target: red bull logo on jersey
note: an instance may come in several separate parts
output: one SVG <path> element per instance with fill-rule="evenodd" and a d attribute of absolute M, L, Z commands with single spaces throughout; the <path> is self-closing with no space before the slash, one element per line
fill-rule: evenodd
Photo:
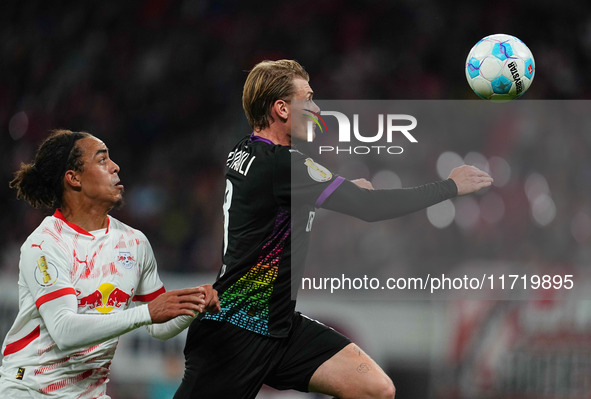
<path fill-rule="evenodd" d="M 109 313 L 115 308 L 120 308 L 123 306 L 128 306 L 131 300 L 133 293 L 133 288 L 131 294 L 128 294 L 111 283 L 102 283 L 95 292 L 83 297 L 78 297 L 78 307 L 81 308 L 95 309 L 101 313 Z M 76 293 L 80 296 L 80 291 Z"/>
<path fill-rule="evenodd" d="M 134 257 L 132 256 L 130 252 L 119 252 L 117 256 L 117 260 L 124 268 L 129 269 L 133 267 L 135 265 L 136 261 Z"/>

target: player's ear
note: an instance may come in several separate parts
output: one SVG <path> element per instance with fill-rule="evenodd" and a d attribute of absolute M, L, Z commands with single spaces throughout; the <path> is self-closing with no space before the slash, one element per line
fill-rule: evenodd
<path fill-rule="evenodd" d="M 67 172 L 66 170 L 65 177 L 64 175 L 66 185 L 68 185 L 72 187 L 79 187 L 82 185 L 81 184 L 78 173 L 72 170 L 68 170 Z"/>
<path fill-rule="evenodd" d="M 281 121 L 286 122 L 288 118 L 289 114 L 289 109 L 288 104 L 285 100 L 279 99 L 280 100 L 276 100 L 272 107 L 272 111 L 278 116 Z"/>

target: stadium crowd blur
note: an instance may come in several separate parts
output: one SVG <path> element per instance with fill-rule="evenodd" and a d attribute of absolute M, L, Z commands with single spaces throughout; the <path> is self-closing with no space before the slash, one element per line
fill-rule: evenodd
<path fill-rule="evenodd" d="M 0 271 L 4 279 L 16 282 L 20 245 L 46 215 L 17 200 L 8 183 L 21 162 L 30 160 L 37 146 L 51 128 L 89 131 L 105 141 L 121 170 L 120 177 L 126 188 L 126 205 L 113 213 L 118 219 L 145 232 L 152 244 L 162 273 L 216 273 L 221 263 L 223 172 L 228 148 L 250 131 L 241 107 L 241 92 L 247 69 L 263 59 L 294 58 L 309 71 L 316 99 L 366 99 L 479 100 L 469 89 L 463 72 L 467 52 L 480 38 L 493 33 L 515 34 L 534 52 L 537 75 L 524 100 L 584 100 L 591 94 L 591 77 L 587 70 L 591 56 L 591 3 L 582 1 L 562 2 L 559 7 L 549 0 L 526 2 L 439 2 L 432 0 L 384 2 L 364 1 L 307 0 L 290 2 L 178 1 L 157 0 L 57 2 L 9 0 L 0 5 L 0 195 L 4 209 L 1 220 Z M 484 261 L 523 262 L 545 268 L 577 269 L 591 261 L 591 137 L 586 119 L 588 111 L 579 108 L 580 119 L 555 121 L 542 111 L 535 126 L 523 126 L 509 118 L 453 141 L 445 134 L 420 141 L 422 157 L 389 163 L 338 163 L 332 156 L 316 160 L 348 178 L 366 177 L 379 186 L 379 175 L 408 186 L 436 180 L 443 153 L 454 152 L 494 170 L 493 159 L 504 174 L 494 175 L 497 185 L 483 194 L 454 200 L 455 220 L 451 223 L 429 219 L 424 211 L 395 221 L 370 226 L 322 211 L 314 225 L 311 259 L 323 266 L 310 270 L 311 275 L 379 274 L 417 270 L 449 270 L 470 260 Z M 373 243 L 390 237 L 390 245 L 376 252 Z M 338 251 L 343 242 L 355 245 L 356 251 Z"/>
<path fill-rule="evenodd" d="M 3 215 L 1 222 L 0 270 L 5 278 L 16 278 L 20 245 L 44 215 L 43 211 L 33 211 L 8 188 L 8 182 L 20 163 L 28 160 L 49 129 L 64 128 L 91 132 L 106 142 L 115 161 L 120 165 L 122 182 L 126 187 L 126 206 L 114 213 L 119 219 L 145 232 L 153 245 L 161 270 L 171 272 L 213 272 L 218 270 L 222 231 L 223 168 L 228 147 L 249 130 L 241 108 L 241 91 L 247 69 L 262 59 L 295 58 L 308 69 L 317 99 L 476 99 L 464 79 L 463 65 L 467 52 L 479 38 L 491 33 L 511 33 L 525 41 L 536 57 L 537 72 L 527 99 L 585 99 L 590 91 L 591 79 L 585 69 L 591 52 L 591 5 L 584 2 L 564 2 L 559 9 L 547 1 L 538 1 L 533 8 L 511 2 L 481 3 L 476 10 L 469 1 L 452 8 L 436 1 L 368 2 L 307 1 L 271 3 L 192 1 L 149 0 L 117 2 L 70 2 L 63 7 L 44 1 L 4 1 L 0 18 L 0 144 Z M 533 235 L 535 247 L 522 249 L 543 258 L 555 251 L 575 257 L 582 254 L 573 247 L 591 242 L 591 225 L 589 136 L 565 129 L 559 142 L 515 131 L 509 139 L 500 128 L 480 135 L 478 147 L 490 150 L 485 156 L 502 156 L 514 167 L 510 183 L 496 192 L 505 200 L 507 228 L 463 229 L 454 223 L 434 240 L 433 249 L 443 264 L 451 263 L 464 236 L 480 237 L 480 246 L 469 248 L 461 256 L 473 253 L 494 257 L 501 253 L 505 240 L 520 240 Z M 541 173 L 555 195 L 556 218 L 544 228 L 531 223 L 531 215 L 511 214 L 511 205 L 527 199 L 522 185 L 529 173 Z M 450 148 L 432 148 L 430 160 L 414 163 L 412 171 L 396 171 L 412 175 L 404 185 L 419 184 L 436 178 L 436 156 Z M 403 226 L 389 225 L 393 236 L 412 232 L 428 240 L 433 229 L 423 216 L 409 219 Z M 543 20 L 556 21 L 540 29 L 536 24 Z M 422 247 L 405 247 L 419 253 Z M 471 148 L 455 148 L 458 154 Z"/>

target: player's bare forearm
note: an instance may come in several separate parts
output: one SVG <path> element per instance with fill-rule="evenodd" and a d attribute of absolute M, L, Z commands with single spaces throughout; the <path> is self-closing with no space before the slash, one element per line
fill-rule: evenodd
<path fill-rule="evenodd" d="M 206 305 L 206 289 L 202 287 L 184 289 L 169 291 L 159 296 L 148 304 L 151 318 L 153 323 L 162 323 L 181 315 L 193 316 L 197 313 L 202 313 Z"/>
<path fill-rule="evenodd" d="M 492 177 L 487 173 L 471 165 L 462 165 L 462 166 L 454 168 L 451 172 L 449 176 L 456 184 L 458 191 L 458 196 L 469 194 L 490 186 L 493 181 Z"/>

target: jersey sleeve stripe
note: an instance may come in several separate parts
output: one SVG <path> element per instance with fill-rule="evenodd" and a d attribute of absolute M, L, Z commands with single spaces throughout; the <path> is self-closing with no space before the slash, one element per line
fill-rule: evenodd
<path fill-rule="evenodd" d="M 132 299 L 132 301 L 148 302 L 153 300 L 155 299 L 162 294 L 166 292 L 164 285 L 163 287 L 162 287 L 158 290 L 152 293 L 143 295 L 135 295 Z"/>
<path fill-rule="evenodd" d="M 40 324 L 36 328 L 24 337 L 10 344 L 6 345 L 3 355 L 6 356 L 17 352 L 26 347 L 27 345 L 40 336 Z"/>
<path fill-rule="evenodd" d="M 42 304 L 62 296 L 71 294 L 75 296 L 76 296 L 76 293 L 73 287 L 67 287 L 67 288 L 63 288 L 44 295 L 38 298 L 35 303 L 38 310 Z"/>
<path fill-rule="evenodd" d="M 330 185 L 321 193 L 316 202 L 315 205 L 316 208 L 320 208 L 322 205 L 332 194 L 345 180 L 345 178 L 344 178 L 340 176 L 336 177 L 334 181 L 330 183 Z"/>

